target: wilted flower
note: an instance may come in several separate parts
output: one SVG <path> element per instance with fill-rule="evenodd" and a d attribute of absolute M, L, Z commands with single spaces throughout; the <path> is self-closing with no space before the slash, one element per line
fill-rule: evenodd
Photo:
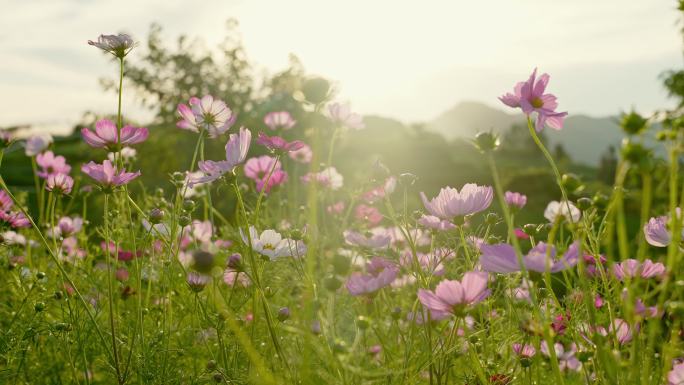
<path fill-rule="evenodd" d="M 139 128 L 129 125 L 122 127 L 119 133 L 115 123 L 107 119 L 102 119 L 96 122 L 96 126 L 94 132 L 87 128 L 82 128 L 81 133 L 85 142 L 91 146 L 97 148 L 106 148 L 110 150 L 116 150 L 123 145 L 127 146 L 137 144 L 146 140 L 149 134 L 147 128 Z"/>
<path fill-rule="evenodd" d="M 89 40 L 87 44 L 94 46 L 112 54 L 113 55 L 119 58 L 125 57 L 134 47 L 135 43 L 129 35 L 125 34 L 120 34 L 116 35 L 100 35 L 96 42 Z"/>
<path fill-rule="evenodd" d="M 378 227 L 371 230 L 368 235 L 350 230 L 345 230 L 343 234 L 347 244 L 376 249 L 379 248 L 385 248 L 390 244 L 391 238 L 386 229 L 381 227 Z"/>
<path fill-rule="evenodd" d="M 98 182 L 103 188 L 111 188 L 123 185 L 128 183 L 139 176 L 140 176 L 140 172 L 131 173 L 124 170 L 119 171 L 113 166 L 111 161 L 105 159 L 102 164 L 97 164 L 92 161 L 82 166 L 81 170 L 86 174 Z"/>
<path fill-rule="evenodd" d="M 251 246 L 254 251 L 273 260 L 282 257 L 294 257 L 298 258 L 302 256 L 306 253 L 306 245 L 301 241 L 297 241 L 282 237 L 281 234 L 271 229 L 268 229 L 259 234 L 252 225 L 249 229 L 250 235 L 250 239 L 248 240 L 247 236 L 241 232 L 242 239 L 246 243 L 251 239 Z"/>
<path fill-rule="evenodd" d="M 552 273 L 561 271 L 576 265 L 578 261 L 578 253 L 579 243 L 575 242 L 569 246 L 562 258 L 556 260 L 556 250 L 553 245 L 549 245 L 543 242 L 539 242 L 528 254 L 522 257 L 524 266 L 528 270 L 542 273 L 548 270 Z M 481 252 L 480 262 L 482 269 L 489 272 L 502 273 L 507 273 L 520 271 L 521 269 L 515 250 L 510 244 L 503 243 L 493 245 L 483 244 L 479 247 Z"/>
<path fill-rule="evenodd" d="M 226 132 L 232 125 L 235 121 L 237 116 L 233 114 L 232 110 L 222 101 L 214 99 L 212 95 L 206 95 L 200 99 L 196 97 L 192 97 L 189 101 L 189 106 L 184 104 L 179 104 L 177 110 L 182 120 L 177 123 L 177 127 L 195 132 L 202 130 L 208 131 L 209 137 L 214 138 Z"/>
<path fill-rule="evenodd" d="M 300 178 L 303 183 L 315 182 L 324 187 L 334 191 L 340 189 L 343 185 L 344 179 L 342 175 L 335 169 L 337 168 L 331 166 L 317 173 L 308 173 Z"/>
<path fill-rule="evenodd" d="M 487 288 L 488 276 L 486 272 L 470 271 L 465 273 L 461 281 L 455 280 L 443 280 L 437 286 L 434 292 L 420 288 L 418 292 L 418 297 L 423 306 L 428 309 L 433 320 L 437 320 L 445 318 L 451 314 L 455 314 L 465 307 L 479 303 L 483 300 L 490 294 L 490 290 Z"/>
<path fill-rule="evenodd" d="M 656 277 L 659 278 L 665 275 L 665 266 L 659 262 L 655 263 L 649 259 L 644 260 L 644 262 L 640 262 L 635 259 L 628 259 L 614 265 L 613 266 L 613 273 L 616 278 L 621 281 L 627 278 L 633 278 L 638 276 L 645 279 Z"/>
<path fill-rule="evenodd" d="M 526 205 L 527 201 L 527 196 L 517 192 L 506 191 L 504 195 L 505 195 L 505 201 L 507 205 L 521 209 Z"/>
<path fill-rule="evenodd" d="M 568 112 L 555 112 L 558 104 L 554 95 L 544 93 L 550 77 L 548 74 L 543 74 L 536 80 L 536 67 L 529 79 L 524 82 L 520 82 L 516 85 L 513 93 L 508 93 L 498 98 L 505 104 L 514 108 L 521 108 L 528 117 L 534 112 L 537 114 L 535 126 L 537 132 L 541 131 L 547 125 L 552 128 L 558 130 L 562 129 L 564 120 Z"/>
<path fill-rule="evenodd" d="M 238 165 L 244 161 L 249 150 L 251 139 L 251 133 L 249 129 L 241 127 L 238 134 L 230 134 L 229 139 L 225 146 L 226 161 L 205 161 L 199 162 L 198 167 L 203 175 L 190 179 L 189 186 L 192 187 L 196 184 L 211 182 L 223 176 L 225 173 L 230 172 Z"/>
<path fill-rule="evenodd" d="M 53 192 L 61 194 L 69 194 L 73 188 L 74 182 L 73 178 L 65 174 L 60 173 L 56 174 L 52 174 L 48 175 L 45 187 L 47 191 Z"/>
<path fill-rule="evenodd" d="M 362 116 L 358 114 L 352 112 L 349 104 L 332 103 L 328 107 L 328 116 L 331 121 L 336 125 L 349 128 L 350 129 L 361 129 L 365 127 Z"/>
<path fill-rule="evenodd" d="M 288 130 L 294 127 L 296 122 L 290 113 L 286 111 L 275 111 L 267 114 L 264 118 L 264 124 L 272 130 L 276 130 L 281 129 Z"/>
<path fill-rule="evenodd" d="M 55 156 L 52 151 L 46 151 L 48 152 L 41 153 L 37 155 L 36 160 L 37 164 L 42 168 L 36 173 L 42 178 L 47 179 L 49 175 L 56 174 L 68 174 L 71 170 L 71 166 L 66 163 L 66 159 L 62 156 Z"/>
<path fill-rule="evenodd" d="M 470 183 L 463 186 L 460 192 L 456 189 L 450 187 L 442 188 L 436 198 L 435 196 L 430 202 L 422 191 L 420 195 L 424 205 L 430 214 L 441 219 L 450 220 L 457 216 L 473 214 L 487 209 L 491 203 L 493 198 L 493 189 L 489 186 L 480 186 Z"/>
<path fill-rule="evenodd" d="M 544 217 L 552 223 L 559 219 L 563 216 L 568 222 L 576 223 L 580 220 L 581 216 L 581 212 L 575 205 L 570 202 L 562 201 L 564 202 L 552 201 L 548 205 L 544 212 Z"/>
<path fill-rule="evenodd" d="M 392 263 L 380 257 L 374 257 L 366 266 L 367 273 L 365 274 L 358 272 L 352 273 L 345 285 L 350 294 L 354 296 L 373 293 L 380 289 L 389 285 L 394 281 L 398 273 L 398 268 Z"/>
<path fill-rule="evenodd" d="M 301 141 L 297 140 L 290 142 L 287 141 L 281 137 L 277 136 L 272 136 L 270 137 L 260 132 L 258 136 L 257 143 L 264 146 L 272 151 L 279 151 L 286 152 L 295 151 L 301 149 L 306 145 Z"/>
<path fill-rule="evenodd" d="M 42 152 L 49 147 L 49 145 L 53 142 L 53 138 L 50 134 L 46 133 L 41 133 L 30 137 L 26 140 L 25 147 L 25 154 L 30 157 L 35 156 Z"/>
<path fill-rule="evenodd" d="M 304 143 L 299 149 L 291 151 L 287 154 L 290 158 L 300 163 L 307 164 L 311 162 L 313 155 L 311 147 Z"/>

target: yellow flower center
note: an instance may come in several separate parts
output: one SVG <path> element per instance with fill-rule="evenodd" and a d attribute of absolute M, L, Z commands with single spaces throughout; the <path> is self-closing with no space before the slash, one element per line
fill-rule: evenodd
<path fill-rule="evenodd" d="M 537 97 L 531 100 L 531 105 L 535 108 L 539 108 L 543 107 L 544 103 L 542 99 Z"/>

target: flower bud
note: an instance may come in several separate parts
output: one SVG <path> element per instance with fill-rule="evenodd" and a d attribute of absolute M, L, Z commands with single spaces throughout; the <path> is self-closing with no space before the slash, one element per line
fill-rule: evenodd
<path fill-rule="evenodd" d="M 347 352 L 347 345 L 345 341 L 340 339 L 336 339 L 334 343 L 333 342 L 332 350 L 334 354 L 343 354 Z"/>
<path fill-rule="evenodd" d="M 37 312 L 41 312 L 45 309 L 46 305 L 44 302 L 38 302 L 34 304 L 34 310 Z"/>
<path fill-rule="evenodd" d="M 160 223 L 163 219 L 165 215 L 165 212 L 161 209 L 157 208 L 155 208 L 149 211 L 149 220 L 152 224 L 156 224 Z"/>
<path fill-rule="evenodd" d="M 190 216 L 186 215 L 183 215 L 179 217 L 179 224 L 182 226 L 187 226 L 191 224 L 192 220 Z"/>
<path fill-rule="evenodd" d="M 500 141 L 498 136 L 490 132 L 481 132 L 476 135 L 475 142 L 476 147 L 482 152 L 486 152 L 495 150 L 500 146 Z"/>
<path fill-rule="evenodd" d="M 304 82 L 301 90 L 304 95 L 306 101 L 312 104 L 318 104 L 323 102 L 328 99 L 330 92 L 330 85 L 329 81 L 321 77 L 314 77 L 306 80 Z"/>
<path fill-rule="evenodd" d="M 600 193 L 596 193 L 593 198 L 592 200 L 594 205 L 598 208 L 603 209 L 607 206 L 609 199 L 605 194 Z"/>
<path fill-rule="evenodd" d="M 242 269 L 242 258 L 240 254 L 238 253 L 233 253 L 228 259 L 227 265 L 228 267 L 237 271 L 241 271 Z"/>
<path fill-rule="evenodd" d="M 209 252 L 201 250 L 196 250 L 193 254 L 193 268 L 199 272 L 205 273 L 209 273 L 213 266 L 215 258 L 213 254 Z"/>
<path fill-rule="evenodd" d="M 646 129 L 648 125 L 648 119 L 643 118 L 642 116 L 633 110 L 627 114 L 623 114 L 620 121 L 620 126 L 624 132 L 630 135 L 635 135 L 640 133 Z"/>
<path fill-rule="evenodd" d="M 580 210 L 585 211 L 592 207 L 593 202 L 592 199 L 586 197 L 582 197 L 577 200 L 577 206 Z"/>
<path fill-rule="evenodd" d="M 403 173 L 399 175 L 399 181 L 402 185 L 407 186 L 412 186 L 418 179 L 418 178 L 415 174 L 409 173 Z"/>
<path fill-rule="evenodd" d="M 277 314 L 277 317 L 279 321 L 283 322 L 290 318 L 291 314 L 291 313 L 288 307 L 284 307 L 280 308 Z"/>
<path fill-rule="evenodd" d="M 522 229 L 524 233 L 528 235 L 533 237 L 537 235 L 538 233 L 538 229 L 537 225 L 533 224 L 525 224 Z"/>
<path fill-rule="evenodd" d="M 210 371 L 212 371 L 216 369 L 217 365 L 216 361 L 214 360 L 209 360 L 206 365 L 206 369 Z"/>
<path fill-rule="evenodd" d="M 327 277 L 324 280 L 324 287 L 328 290 L 332 292 L 337 291 L 342 285 L 342 283 L 336 276 L 332 275 Z"/>
<path fill-rule="evenodd" d="M 43 272 L 37 272 L 36 274 L 36 278 L 39 280 L 41 280 L 45 278 L 46 276 L 47 275 Z"/>
<path fill-rule="evenodd" d="M 391 315 L 394 320 L 398 320 L 401 318 L 402 314 L 402 309 L 399 307 L 394 307 L 391 312 Z"/>
<path fill-rule="evenodd" d="M 187 199 L 183 201 L 183 209 L 186 211 L 191 213 L 192 212 L 195 210 L 196 204 L 193 200 L 189 199 Z"/>
<path fill-rule="evenodd" d="M 500 218 L 499 217 L 496 213 L 492 212 L 489 212 L 485 217 L 485 223 L 489 225 L 494 225 L 499 222 Z"/>
<path fill-rule="evenodd" d="M 565 189 L 570 192 L 575 193 L 582 191 L 584 187 L 581 180 L 577 175 L 570 173 L 562 175 L 561 182 Z"/>
<path fill-rule="evenodd" d="M 357 327 L 361 330 L 365 330 L 369 328 L 371 323 L 370 319 L 364 316 L 361 315 L 357 317 L 356 322 Z"/>

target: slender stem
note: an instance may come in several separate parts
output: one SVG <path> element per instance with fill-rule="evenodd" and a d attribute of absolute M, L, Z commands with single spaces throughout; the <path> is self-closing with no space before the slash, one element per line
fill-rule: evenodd
<path fill-rule="evenodd" d="M 110 249 L 109 225 L 108 220 L 108 208 L 109 194 L 105 194 L 104 199 L 104 226 L 106 258 L 107 273 L 108 295 L 109 299 L 108 304 L 109 310 L 112 345 L 114 360 L 114 365 L 117 376 L 117 380 L 121 383 L 122 379 L 119 366 L 118 351 L 116 341 L 116 333 L 115 318 L 113 306 L 114 299 L 113 292 Z"/>

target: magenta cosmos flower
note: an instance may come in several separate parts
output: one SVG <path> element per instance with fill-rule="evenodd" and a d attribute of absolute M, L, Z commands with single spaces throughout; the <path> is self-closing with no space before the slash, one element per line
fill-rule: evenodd
<path fill-rule="evenodd" d="M 257 143 L 264 146 L 272 151 L 279 151 L 286 152 L 295 151 L 301 149 L 306 145 L 301 141 L 297 140 L 290 142 L 287 141 L 281 137 L 275 136 L 270 137 L 260 132 L 258 136 Z"/>
<path fill-rule="evenodd" d="M 543 273 L 548 269 L 552 274 L 566 269 L 576 265 L 578 261 L 579 242 L 575 242 L 570 245 L 564 255 L 560 258 L 556 260 L 556 248 L 552 245 L 550 246 L 543 242 L 539 242 L 536 246 L 529 251 L 527 255 L 523 256 L 523 264 L 527 270 Z M 483 244 L 479 247 L 481 252 L 480 263 L 483 270 L 495 273 L 508 273 L 522 271 L 514 249 L 510 244 L 502 243 L 493 245 Z"/>
<path fill-rule="evenodd" d="M 48 176 L 45 187 L 47 191 L 64 194 L 69 194 L 73 188 L 74 182 L 73 178 L 68 175 L 59 173 L 61 174 L 52 174 Z"/>
<path fill-rule="evenodd" d="M 244 168 L 245 176 L 255 181 L 257 191 L 261 192 L 263 188 L 267 194 L 274 187 L 283 184 L 287 181 L 288 175 L 286 171 L 282 170 L 281 163 L 274 158 L 266 155 L 258 157 L 252 158 L 246 161 Z"/>
<path fill-rule="evenodd" d="M 36 173 L 42 178 L 47 179 L 50 175 L 57 174 L 68 174 L 71 170 L 71 166 L 66 163 L 66 159 L 62 156 L 55 156 L 52 151 L 47 151 L 36 156 L 36 163 L 42 168 Z"/>
<path fill-rule="evenodd" d="M 362 116 L 358 114 L 352 112 L 349 104 L 332 103 L 328 107 L 328 117 L 335 125 L 345 127 L 356 130 L 361 129 L 365 127 Z"/>
<path fill-rule="evenodd" d="M 249 150 L 251 142 L 251 133 L 249 129 L 241 127 L 238 134 L 230 134 L 229 139 L 225 146 L 226 160 L 220 161 L 203 161 L 198 163 L 198 167 L 202 174 L 190 179 L 188 186 L 191 188 L 196 184 L 206 183 L 211 182 L 221 177 L 226 173 L 230 172 L 238 165 L 242 163 L 245 159 Z"/>
<path fill-rule="evenodd" d="M 430 201 L 422 191 L 420 194 L 424 205 L 430 214 L 441 219 L 452 220 L 454 217 L 472 214 L 485 210 L 490 206 L 493 198 L 493 189 L 489 186 L 480 186 L 470 183 L 463 186 L 460 192 L 456 189 L 450 187 L 442 188 L 437 196 Z"/>
<path fill-rule="evenodd" d="M 443 319 L 447 317 L 451 314 L 456 314 L 465 307 L 479 303 L 483 300 L 490 294 L 490 290 L 487 288 L 488 276 L 487 272 L 471 271 L 465 273 L 461 281 L 455 280 L 443 280 L 437 286 L 434 292 L 420 288 L 418 292 L 418 297 L 423 306 L 428 309 L 433 320 Z"/>
<path fill-rule="evenodd" d="M 351 295 L 356 296 L 373 293 L 391 284 L 396 278 L 399 271 L 398 267 L 391 262 L 380 257 L 374 257 L 366 266 L 366 274 L 356 272 L 351 275 L 346 283 L 346 287 Z"/>
<path fill-rule="evenodd" d="M 517 208 L 522 209 L 526 205 L 527 201 L 527 196 L 517 192 L 506 191 L 504 195 L 505 197 L 505 201 L 508 206 Z"/>
<path fill-rule="evenodd" d="M 264 118 L 264 124 L 272 130 L 276 130 L 280 129 L 289 130 L 295 126 L 296 122 L 290 113 L 286 111 L 277 111 L 268 113 Z"/>
<path fill-rule="evenodd" d="M 112 150 L 116 150 L 121 145 L 129 146 L 140 143 L 146 140 L 149 134 L 147 128 L 139 128 L 128 125 L 121 128 L 120 137 L 115 123 L 107 119 L 103 119 L 96 122 L 96 126 L 94 132 L 87 128 L 82 128 L 81 133 L 83 138 L 86 143 L 95 148 L 106 148 Z"/>
<path fill-rule="evenodd" d="M 288 154 L 289 157 L 299 163 L 307 164 L 311 162 L 313 154 L 311 147 L 307 144 L 303 144 L 299 149 L 291 151 Z"/>
<path fill-rule="evenodd" d="M 102 164 L 97 164 L 92 161 L 82 166 L 81 170 L 86 174 L 98 182 L 103 188 L 112 188 L 126 184 L 142 174 L 138 171 L 133 173 L 123 170 L 119 171 L 113 166 L 111 161 L 105 159 Z"/>
<path fill-rule="evenodd" d="M 613 273 L 616 278 L 621 281 L 628 278 L 640 277 L 646 279 L 655 277 L 658 278 L 665 276 L 665 266 L 659 262 L 655 263 L 649 259 L 647 259 L 642 263 L 634 259 L 628 259 L 614 265 L 613 266 Z"/>
<path fill-rule="evenodd" d="M 557 130 L 562 129 L 564 120 L 568 112 L 555 112 L 558 104 L 554 95 L 545 93 L 546 87 L 550 78 L 548 74 L 543 74 L 536 80 L 537 69 L 535 68 L 529 79 L 524 82 L 519 82 L 515 87 L 513 93 L 508 93 L 498 98 L 509 107 L 517 108 L 521 108 L 528 117 L 533 113 L 537 113 L 535 127 L 537 132 L 542 131 L 545 125 Z"/>
<path fill-rule="evenodd" d="M 200 130 L 208 131 L 209 137 L 214 138 L 226 132 L 232 125 L 235 121 L 237 117 L 227 105 L 223 101 L 214 99 L 212 95 L 206 95 L 200 99 L 196 97 L 190 98 L 189 105 L 179 104 L 177 110 L 182 120 L 177 123 L 177 127 L 195 132 L 200 132 Z"/>

